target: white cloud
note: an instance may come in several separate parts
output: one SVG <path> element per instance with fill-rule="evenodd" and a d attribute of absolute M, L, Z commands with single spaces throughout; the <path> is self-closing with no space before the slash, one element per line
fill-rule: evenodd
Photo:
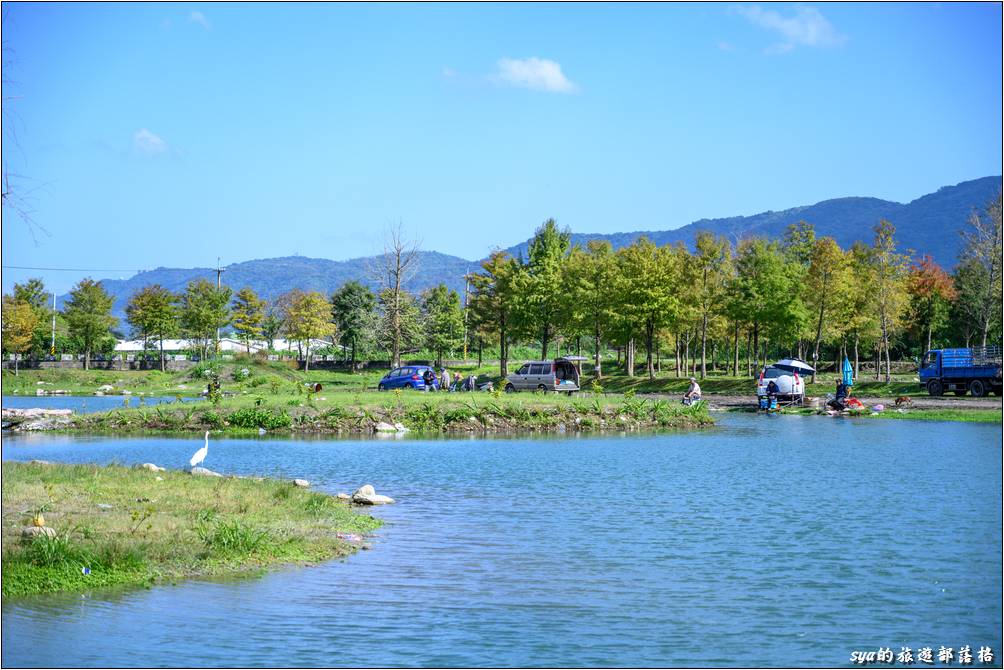
<path fill-rule="evenodd" d="M 206 30 L 210 30 L 211 26 L 208 20 L 200 11 L 192 11 L 189 16 L 190 21 L 198 24 Z"/>
<path fill-rule="evenodd" d="M 503 58 L 498 61 L 498 70 L 492 79 L 514 86 L 551 92 L 566 93 L 573 93 L 578 90 L 578 86 L 569 80 L 562 71 L 560 64 L 551 60 L 532 57 L 523 59 L 517 59 Z"/>
<path fill-rule="evenodd" d="M 133 145 L 136 151 L 149 155 L 155 155 L 165 153 L 168 149 L 168 145 L 162 138 L 145 128 L 135 131 L 133 138 Z"/>
<path fill-rule="evenodd" d="M 820 47 L 829 47 L 841 44 L 846 40 L 820 12 L 813 7 L 799 5 L 795 6 L 793 15 L 782 16 L 779 12 L 754 5 L 736 7 L 736 11 L 753 24 L 780 34 L 785 40 L 769 48 L 768 52 L 783 53 L 793 50 L 797 46 Z"/>

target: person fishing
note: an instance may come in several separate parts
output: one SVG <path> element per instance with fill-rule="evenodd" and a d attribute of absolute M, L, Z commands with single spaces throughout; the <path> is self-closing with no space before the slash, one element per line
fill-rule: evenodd
<path fill-rule="evenodd" d="M 690 384 L 688 390 L 683 397 L 683 403 L 688 406 L 701 399 L 701 389 L 695 377 L 690 377 L 689 380 Z"/>
<path fill-rule="evenodd" d="M 838 411 L 843 411 L 846 405 L 845 403 L 848 392 L 847 386 L 843 382 L 842 380 L 838 380 L 836 386 L 836 391 L 833 399 L 827 403 L 829 406 Z"/>
<path fill-rule="evenodd" d="M 449 372 L 445 365 L 442 366 L 440 377 L 440 391 L 450 391 L 450 383 L 451 377 Z"/>

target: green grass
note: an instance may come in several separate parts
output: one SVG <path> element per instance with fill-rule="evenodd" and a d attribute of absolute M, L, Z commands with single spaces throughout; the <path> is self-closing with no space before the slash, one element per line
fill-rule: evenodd
<path fill-rule="evenodd" d="M 379 527 L 380 522 L 329 496 L 303 489 L 282 481 L 190 476 L 181 472 L 153 472 L 114 466 L 2 463 L 3 548 L 2 565 L 3 597 L 124 585 L 137 586 L 192 577 L 252 574 L 273 565 L 311 563 L 350 554 L 355 546 L 336 537 L 339 532 L 366 533 Z M 21 540 L 20 530 L 41 509 L 47 525 L 57 532 L 56 537 Z"/>
<path fill-rule="evenodd" d="M 910 408 L 901 410 L 891 409 L 874 413 L 867 411 L 846 414 L 846 416 L 876 419 L 938 421 L 945 421 L 1002 424 L 1002 412 L 998 410 L 972 409 L 942 409 Z M 788 408 L 781 410 L 781 414 L 815 415 L 826 416 L 825 411 L 805 407 L 803 408 Z M 742 412 L 754 412 L 752 408 L 739 408 L 731 411 Z"/>
<path fill-rule="evenodd" d="M 266 395 L 243 395 L 223 399 L 217 404 L 168 403 L 146 408 L 118 409 L 103 413 L 76 415 L 73 420 L 72 430 L 131 432 L 155 430 L 196 432 L 207 429 L 239 434 L 265 429 L 278 432 L 343 433 L 371 433 L 378 422 L 400 423 L 412 430 L 427 432 L 506 432 L 658 427 L 700 427 L 714 423 L 704 407 L 685 408 L 679 403 L 617 395 L 586 397 L 531 393 L 429 393 L 417 391 L 322 392 L 314 395 L 301 394 L 274 397 Z"/>

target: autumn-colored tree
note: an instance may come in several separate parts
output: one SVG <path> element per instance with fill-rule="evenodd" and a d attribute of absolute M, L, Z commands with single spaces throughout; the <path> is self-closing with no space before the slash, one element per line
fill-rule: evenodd
<path fill-rule="evenodd" d="M 84 278 L 70 291 L 70 297 L 64 305 L 64 315 L 69 325 L 70 334 L 79 341 L 84 352 L 84 370 L 89 369 L 90 356 L 102 339 L 110 336 L 110 332 L 118 320 L 110 314 L 114 300 L 99 283 L 89 278 Z"/>
<path fill-rule="evenodd" d="M 147 342 L 151 338 L 156 338 L 159 342 L 161 370 L 166 371 L 163 339 L 176 335 L 180 328 L 177 305 L 179 297 L 164 287 L 154 284 L 143 288 L 131 297 L 126 308 L 127 320 L 132 327 L 134 336 L 143 339 L 145 351 Z"/>
<path fill-rule="evenodd" d="M 919 331 L 926 333 L 926 346 L 923 352 L 932 348 L 932 334 L 934 329 L 942 325 L 947 319 L 951 301 L 956 300 L 957 294 L 952 279 L 933 259 L 930 255 L 926 255 L 910 267 L 906 285 L 910 298 L 910 309 L 911 321 L 917 326 Z"/>
<path fill-rule="evenodd" d="M 4 295 L 3 300 L 2 317 L 2 345 L 5 352 L 13 353 L 15 362 L 15 376 L 18 375 L 19 360 L 22 355 L 30 350 L 35 329 L 38 324 L 38 317 L 35 309 L 27 302 L 17 300 L 13 297 Z"/>
<path fill-rule="evenodd" d="M 251 341 L 260 337 L 263 332 L 263 325 L 265 318 L 265 301 L 259 298 L 253 289 L 249 287 L 244 287 L 236 294 L 231 312 L 231 323 L 237 336 L 244 342 L 249 354 Z"/>
<path fill-rule="evenodd" d="M 309 372 L 311 340 L 334 335 L 337 327 L 331 321 L 331 305 L 322 293 L 315 291 L 298 293 L 291 302 L 286 315 L 286 331 L 290 338 L 304 343 L 304 350 L 305 370 Z"/>

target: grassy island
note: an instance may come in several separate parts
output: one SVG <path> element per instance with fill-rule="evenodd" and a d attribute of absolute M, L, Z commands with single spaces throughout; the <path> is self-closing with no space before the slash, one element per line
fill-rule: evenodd
<path fill-rule="evenodd" d="M 76 465 L 3 462 L 2 538 L 3 597 L 114 586 L 140 586 L 188 578 L 253 574 L 274 565 L 307 564 L 348 555 L 359 547 L 362 534 L 380 527 L 381 521 L 356 511 L 349 504 L 330 496 L 295 486 L 292 482 L 265 479 L 200 477 L 177 471 L 152 472 L 144 469 L 115 466 Z M 42 513 L 46 526 L 55 531 L 55 537 L 22 538 L 22 528 L 31 525 L 35 513 Z"/>
<path fill-rule="evenodd" d="M 66 428 L 91 432 L 111 430 L 122 432 L 158 430 L 177 431 L 221 430 L 229 433 L 256 432 L 261 428 L 278 433 L 371 434 L 378 431 L 381 423 L 389 426 L 399 424 L 409 430 L 427 433 L 476 433 L 565 432 L 596 430 L 633 430 L 651 428 L 696 428 L 713 425 L 705 404 L 689 407 L 664 399 L 635 398 L 630 395 L 618 397 L 570 398 L 564 396 L 529 394 L 458 394 L 407 392 L 360 392 L 283 398 L 243 396 L 222 399 L 217 403 L 171 403 L 74 416 Z"/>

